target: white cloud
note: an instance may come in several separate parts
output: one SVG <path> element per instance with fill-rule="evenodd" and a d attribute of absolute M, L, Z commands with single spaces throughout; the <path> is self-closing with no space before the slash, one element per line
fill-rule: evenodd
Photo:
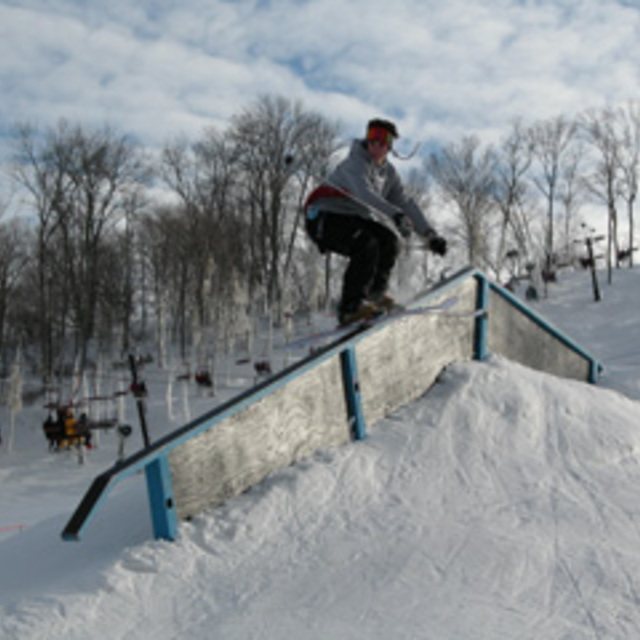
<path fill-rule="evenodd" d="M 495 137 L 516 115 L 530 121 L 636 97 L 639 63 L 638 10 L 613 0 L 477 0 L 406 0 L 395 3 L 380 0 L 264 1 L 186 0 L 178 5 L 160 0 L 117 0 L 89 5 L 79 0 L 0 2 L 0 115 L 4 126 L 25 119 L 47 126 L 61 117 L 93 125 L 108 121 L 154 145 L 182 132 L 195 137 L 207 123 L 224 127 L 231 116 L 264 92 L 302 99 L 306 105 L 344 123 L 345 135 L 359 135 L 367 118 L 382 114 L 396 119 L 408 139 L 455 138 L 464 132 Z"/>

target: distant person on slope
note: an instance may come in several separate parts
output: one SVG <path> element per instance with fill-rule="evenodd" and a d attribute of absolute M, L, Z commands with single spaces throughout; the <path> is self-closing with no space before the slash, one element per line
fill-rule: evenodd
<path fill-rule="evenodd" d="M 365 140 L 353 140 L 348 157 L 340 163 L 324 182 L 311 193 L 304 206 L 306 231 L 322 253 L 329 251 L 348 257 L 349 263 L 345 272 L 338 314 L 340 324 L 347 324 L 372 317 L 382 311 L 392 309 L 396 303 L 388 293 L 389 278 L 399 253 L 399 234 L 406 238 L 413 231 L 427 239 L 429 250 L 444 257 L 447 249 L 446 240 L 438 235 L 415 202 L 405 194 L 401 181 L 393 165 L 386 158 L 398 134 L 395 124 L 387 120 L 375 119 L 368 122 Z"/>

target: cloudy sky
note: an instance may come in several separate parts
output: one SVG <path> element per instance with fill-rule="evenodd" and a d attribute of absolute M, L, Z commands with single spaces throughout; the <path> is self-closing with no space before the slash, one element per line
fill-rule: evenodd
<path fill-rule="evenodd" d="M 108 123 L 150 145 L 158 145 L 179 133 L 195 138 L 207 124 L 225 128 L 231 117 L 263 93 L 293 97 L 342 125 L 345 139 L 361 134 L 366 119 L 380 115 L 395 119 L 408 149 L 417 141 L 456 139 L 469 132 L 495 140 L 516 116 L 529 121 L 640 98 L 640 0 L 301 0 L 27 0 L 0 0 L 0 136 L 5 137 L 11 124 L 27 121 L 45 127 L 63 118 L 92 127 Z"/>

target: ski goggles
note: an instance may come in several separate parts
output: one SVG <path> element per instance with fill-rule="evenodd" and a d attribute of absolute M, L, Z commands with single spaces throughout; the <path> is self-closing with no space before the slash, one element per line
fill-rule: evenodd
<path fill-rule="evenodd" d="M 394 135 L 387 130 L 381 127 L 370 127 L 367 132 L 367 141 L 375 141 L 386 145 L 391 148 L 393 141 Z"/>

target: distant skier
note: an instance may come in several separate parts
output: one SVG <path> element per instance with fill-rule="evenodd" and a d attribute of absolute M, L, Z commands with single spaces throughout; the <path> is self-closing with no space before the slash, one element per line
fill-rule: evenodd
<path fill-rule="evenodd" d="M 396 303 L 388 293 L 389 278 L 399 253 L 399 234 L 406 238 L 413 231 L 427 239 L 429 249 L 440 256 L 446 255 L 447 243 L 429 223 L 416 203 L 406 195 L 401 181 L 393 165 L 386 158 L 398 134 L 395 124 L 387 120 L 373 119 L 367 125 L 366 138 L 354 140 L 347 158 L 341 162 L 325 181 L 310 194 L 304 206 L 306 231 L 322 252 L 333 252 L 350 258 L 345 272 L 338 314 L 339 324 L 347 324 L 372 317 L 381 311 L 393 308 Z"/>

